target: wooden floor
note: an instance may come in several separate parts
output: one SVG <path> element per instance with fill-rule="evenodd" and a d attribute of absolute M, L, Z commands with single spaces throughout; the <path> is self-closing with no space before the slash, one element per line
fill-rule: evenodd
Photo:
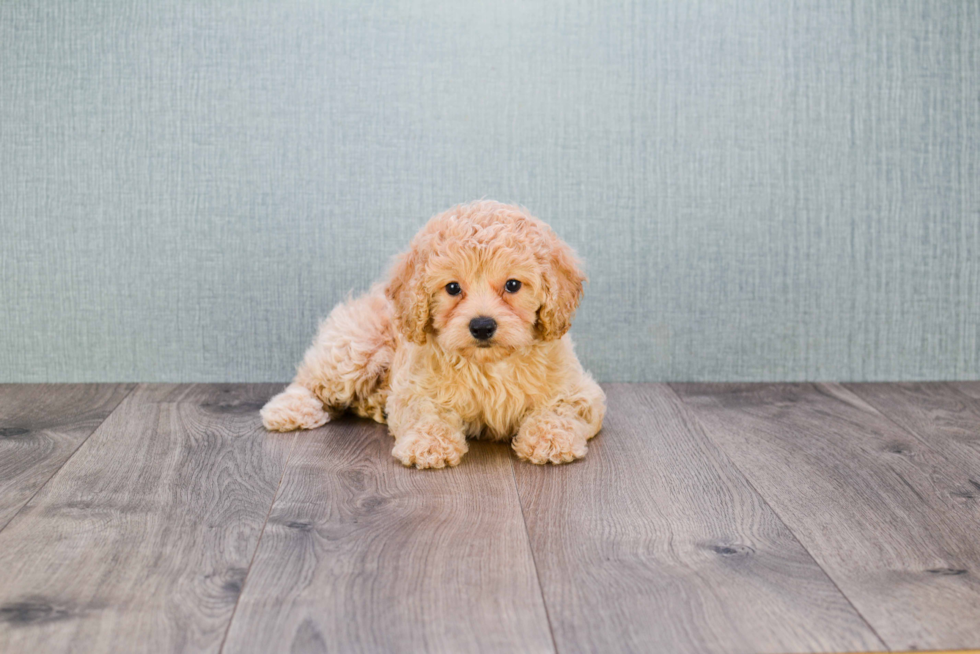
<path fill-rule="evenodd" d="M 838 652 L 980 648 L 980 382 L 842 385 L 608 385 L 608 420 L 584 461 L 555 468 L 519 463 L 504 444 L 474 443 L 459 468 L 437 471 L 405 470 L 390 457 L 391 439 L 384 426 L 348 417 L 311 432 L 278 434 L 263 431 L 257 411 L 278 385 L 0 385 L 0 652 L 116 651 L 337 652 Z"/>

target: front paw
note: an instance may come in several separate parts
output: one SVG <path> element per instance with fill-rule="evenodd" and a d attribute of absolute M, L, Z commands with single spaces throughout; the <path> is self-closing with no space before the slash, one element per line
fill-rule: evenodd
<path fill-rule="evenodd" d="M 396 442 L 392 452 L 393 456 L 404 465 L 408 467 L 414 466 L 420 469 L 429 468 L 440 468 L 457 465 L 468 449 L 465 439 L 462 434 L 454 434 L 447 428 L 435 427 L 414 429 L 403 435 L 396 438 Z"/>
<path fill-rule="evenodd" d="M 557 464 L 567 463 L 584 457 L 587 451 L 587 439 L 574 422 L 556 417 L 552 419 L 540 420 L 524 425 L 512 442 L 512 448 L 520 459 L 539 465 L 548 463 Z"/>

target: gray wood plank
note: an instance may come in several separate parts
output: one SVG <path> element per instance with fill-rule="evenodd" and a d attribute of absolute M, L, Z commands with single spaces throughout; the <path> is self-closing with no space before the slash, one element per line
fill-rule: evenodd
<path fill-rule="evenodd" d="M 105 419 L 133 388 L 133 384 L 1 384 L 0 389 L 0 530 L 64 463 L 78 447 Z"/>
<path fill-rule="evenodd" d="M 966 474 L 969 483 L 967 487 L 952 492 L 952 496 L 966 502 L 974 502 L 980 498 L 980 402 L 960 393 L 950 384 L 939 382 L 917 383 L 878 383 L 844 384 L 846 388 L 861 397 L 891 420 L 943 455 Z"/>
<path fill-rule="evenodd" d="M 560 653 L 608 651 L 663 652 L 796 652 L 883 649 L 883 644 L 780 520 L 718 448 L 709 441 L 677 396 L 662 384 L 607 384 L 608 406 L 606 424 L 583 461 L 560 467 L 541 467 L 516 463 L 516 476 L 540 579 Z"/>
<path fill-rule="evenodd" d="M 154 385 L 137 387 L 0 534 L 0 652 L 77 651 L 214 651 L 219 648 L 295 436 L 291 434 L 269 434 L 261 427 L 258 410 L 279 385 L 193 386 Z"/>
<path fill-rule="evenodd" d="M 686 385 L 672 385 L 693 410 L 711 438 L 729 455 L 888 645 L 895 649 L 952 649 L 976 646 L 980 639 L 980 502 L 964 502 L 957 494 L 972 486 L 960 467 L 889 420 L 861 398 L 838 384 L 796 385 Z"/>
<path fill-rule="evenodd" d="M 976 400 L 980 400 L 980 381 L 964 381 L 960 382 L 949 382 L 949 385 L 964 395 L 972 398 Z"/>
<path fill-rule="evenodd" d="M 392 440 L 384 426 L 347 417 L 301 437 L 287 469 L 226 641 L 226 652 L 315 651 L 352 652 L 399 652 L 554 651 L 514 484 L 509 448 L 505 444 L 474 443 L 458 468 L 420 471 L 401 467 L 390 455 Z"/>

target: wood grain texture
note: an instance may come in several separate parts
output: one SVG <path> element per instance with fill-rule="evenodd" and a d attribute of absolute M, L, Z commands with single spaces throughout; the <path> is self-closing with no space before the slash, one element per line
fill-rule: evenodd
<path fill-rule="evenodd" d="M 692 409 L 709 434 L 754 485 L 887 644 L 892 649 L 953 649 L 977 646 L 980 635 L 980 503 L 964 501 L 960 494 L 975 489 L 957 464 L 888 419 L 857 395 L 837 384 L 799 385 L 677 385 L 672 385 Z"/>
<path fill-rule="evenodd" d="M 393 443 L 384 426 L 345 418 L 299 438 L 232 623 L 225 650 L 231 652 L 310 651 L 355 652 L 460 652 L 493 651 L 547 652 L 553 649 L 513 479 L 509 449 L 504 444 L 474 443 L 458 468 L 424 471 L 403 468 L 389 455 Z"/>
<path fill-rule="evenodd" d="M 138 386 L 0 535 L 0 652 L 68 651 L 216 651 L 221 643 L 295 436 L 265 433 L 260 424 L 258 409 L 279 387 L 270 385 L 228 386 Z"/>
<path fill-rule="evenodd" d="M 606 386 L 609 406 L 605 426 L 583 461 L 563 467 L 540 467 L 516 463 L 516 476 L 556 643 L 560 652 L 630 651 L 645 652 L 795 652 L 882 649 L 882 643 L 779 519 L 722 453 L 708 440 L 677 397 L 664 385 L 616 385 Z"/>
<path fill-rule="evenodd" d="M 949 382 L 949 385 L 962 394 L 973 399 L 980 401 L 980 381 L 967 381 L 965 382 Z"/>
<path fill-rule="evenodd" d="M 62 465 L 135 386 L 130 384 L 78 384 L 16 385 L 0 385 L 0 530 Z"/>
<path fill-rule="evenodd" d="M 935 382 L 931 383 L 889 383 L 845 384 L 844 386 L 865 400 L 894 422 L 943 455 L 968 477 L 970 486 L 953 492 L 953 497 L 965 502 L 978 502 L 980 497 L 980 402 L 962 394 L 949 383 Z"/>

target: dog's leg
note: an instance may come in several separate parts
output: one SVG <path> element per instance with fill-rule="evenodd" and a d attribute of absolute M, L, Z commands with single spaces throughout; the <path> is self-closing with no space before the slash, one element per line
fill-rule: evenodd
<path fill-rule="evenodd" d="M 387 375 L 395 350 L 395 336 L 386 302 L 380 288 L 374 288 L 371 292 L 354 300 L 337 305 L 320 327 L 314 342 L 308 349 L 292 383 L 284 392 L 272 398 L 260 412 L 267 429 L 278 431 L 315 428 L 327 422 L 332 414 L 339 414 L 350 408 L 360 415 L 384 422 L 384 405 L 387 394 Z"/>
<path fill-rule="evenodd" d="M 557 464 L 569 462 L 584 457 L 588 449 L 587 441 L 597 434 L 601 427 L 605 411 L 605 397 L 600 387 L 589 376 L 585 375 L 572 393 L 556 398 L 551 402 L 532 411 L 521 424 L 517 435 L 512 442 L 512 447 L 519 458 L 539 465 L 549 463 Z"/>
<path fill-rule="evenodd" d="M 388 399 L 388 425 L 396 441 L 391 454 L 405 466 L 421 468 L 440 468 L 457 465 L 468 449 L 461 419 L 453 412 L 440 409 L 427 399 L 394 394 Z"/>
<path fill-rule="evenodd" d="M 329 415 L 324 409 L 323 403 L 309 388 L 294 382 L 282 392 L 270 399 L 260 412 L 263 424 L 269 431 L 289 431 L 297 429 L 313 429 L 326 423 L 329 419 Z"/>

